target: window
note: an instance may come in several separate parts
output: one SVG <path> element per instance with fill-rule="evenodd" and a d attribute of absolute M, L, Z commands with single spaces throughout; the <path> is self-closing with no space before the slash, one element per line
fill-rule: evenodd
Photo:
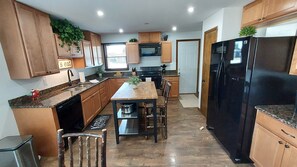
<path fill-rule="evenodd" d="M 128 66 L 126 58 L 126 44 L 124 43 L 113 43 L 109 44 L 104 44 L 105 62 L 106 60 L 105 66 L 106 70 L 124 70 L 128 69 Z"/>

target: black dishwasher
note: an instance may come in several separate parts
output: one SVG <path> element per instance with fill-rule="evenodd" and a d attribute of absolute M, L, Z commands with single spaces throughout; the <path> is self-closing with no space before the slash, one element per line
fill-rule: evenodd
<path fill-rule="evenodd" d="M 82 130 L 84 127 L 83 117 L 82 110 L 81 97 L 78 95 L 77 95 L 62 103 L 57 105 L 56 108 L 57 113 L 59 121 L 60 127 L 60 128 L 64 130 L 64 134 L 65 133 L 82 132 Z"/>

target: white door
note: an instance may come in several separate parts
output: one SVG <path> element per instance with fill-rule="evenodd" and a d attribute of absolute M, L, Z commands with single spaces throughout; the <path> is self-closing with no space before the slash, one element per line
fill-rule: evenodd
<path fill-rule="evenodd" d="M 197 89 L 197 81 L 198 57 L 199 41 L 178 41 L 178 71 L 180 75 L 180 79 L 179 90 L 180 93 L 196 93 Z"/>

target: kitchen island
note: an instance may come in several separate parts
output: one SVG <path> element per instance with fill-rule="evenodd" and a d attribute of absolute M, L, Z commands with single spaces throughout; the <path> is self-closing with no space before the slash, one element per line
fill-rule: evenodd
<path fill-rule="evenodd" d="M 155 143 L 157 143 L 157 122 L 156 105 L 156 101 L 158 97 L 154 82 L 140 82 L 135 89 L 126 82 L 119 88 L 119 89 L 111 98 L 113 108 L 114 122 L 116 139 L 116 143 L 119 144 L 119 136 L 123 136 L 144 135 L 149 135 L 148 131 L 141 134 L 139 126 L 139 109 L 138 104 L 142 102 L 149 103 L 153 103 L 153 110 L 152 108 L 154 123 L 154 130 L 153 132 Z M 123 114 L 121 108 L 116 105 L 119 104 L 127 104 L 127 103 L 136 105 L 133 112 L 129 114 Z M 119 121 L 121 122 L 119 127 Z"/>

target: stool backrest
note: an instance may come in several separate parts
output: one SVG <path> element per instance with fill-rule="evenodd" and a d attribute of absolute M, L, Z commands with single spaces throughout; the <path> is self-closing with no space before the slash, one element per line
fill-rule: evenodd
<path fill-rule="evenodd" d="M 64 139 L 67 139 L 69 148 L 70 163 L 70 167 L 73 167 L 74 160 L 73 157 L 73 146 L 72 142 L 73 138 L 78 138 L 79 146 L 78 150 L 79 158 L 78 167 L 87 166 L 83 165 L 83 156 L 84 158 L 83 151 L 83 146 L 84 146 L 83 142 L 83 138 L 85 138 L 86 155 L 85 155 L 88 167 L 92 166 L 91 165 L 91 158 L 90 139 L 94 139 L 95 143 L 95 163 L 96 164 L 92 165 L 98 167 L 98 158 L 99 160 L 98 154 L 100 148 L 100 161 L 101 167 L 106 167 L 106 143 L 107 133 L 106 129 L 103 129 L 101 135 L 84 133 L 70 133 L 64 134 L 63 129 L 59 129 L 57 132 L 58 146 L 58 166 L 60 167 L 64 167 L 65 165 L 65 146 Z M 99 144 L 101 147 L 99 148 Z M 102 141 L 97 141 L 100 140 Z"/>
<path fill-rule="evenodd" d="M 171 83 L 170 82 L 166 80 L 166 84 L 164 90 L 165 104 L 167 107 L 167 103 L 168 101 L 171 88 Z"/>

